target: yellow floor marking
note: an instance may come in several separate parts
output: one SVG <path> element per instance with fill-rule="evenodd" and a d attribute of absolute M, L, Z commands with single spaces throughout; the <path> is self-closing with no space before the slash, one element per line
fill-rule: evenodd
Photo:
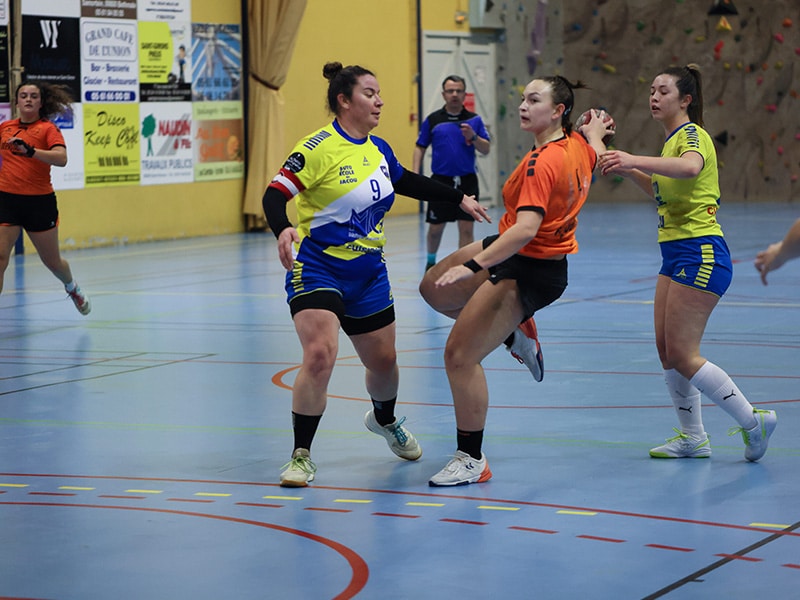
<path fill-rule="evenodd" d="M 194 494 L 195 496 L 212 497 L 229 497 L 233 494 L 227 493 L 214 493 L 202 492 L 198 492 Z"/>
<path fill-rule="evenodd" d="M 579 516 L 596 516 L 597 514 L 596 512 L 584 511 L 561 510 L 560 510 L 556 514 L 578 515 Z"/>
<path fill-rule="evenodd" d="M 22 488 L 27 487 L 28 487 L 28 484 L 16 484 L 4 483 L 0 483 L 0 487 Z"/>
<path fill-rule="evenodd" d="M 435 503 L 415 502 L 406 502 L 407 506 L 431 507 L 442 507 L 446 505 L 443 503 Z"/>
<path fill-rule="evenodd" d="M 340 503 L 348 503 L 365 504 L 372 503 L 372 500 L 356 499 L 337 499 L 333 502 Z"/>
<path fill-rule="evenodd" d="M 506 511 L 517 511 L 520 509 L 517 507 L 491 506 L 487 505 L 480 505 L 476 508 L 481 509 L 489 510 Z"/>
<path fill-rule="evenodd" d="M 267 495 L 269 496 L 265 496 L 261 497 L 264 499 L 285 500 L 302 500 L 302 497 L 277 496 L 271 496 Z"/>
<path fill-rule="evenodd" d="M 59 486 L 58 490 L 59 489 L 63 490 L 84 491 L 90 491 L 95 489 L 97 488 L 91 487 L 67 486 Z"/>
<path fill-rule="evenodd" d="M 767 528 L 784 529 L 791 526 L 787 524 L 780 524 L 762 523 L 754 522 L 748 526 L 755 527 L 762 527 Z"/>
<path fill-rule="evenodd" d="M 159 494 L 164 492 L 161 490 L 157 490 L 135 489 L 127 489 L 129 490 L 125 490 L 127 494 L 128 493 L 152 494 Z"/>

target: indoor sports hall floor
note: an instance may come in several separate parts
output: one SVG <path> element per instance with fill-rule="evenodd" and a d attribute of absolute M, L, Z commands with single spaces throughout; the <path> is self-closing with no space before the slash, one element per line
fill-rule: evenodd
<path fill-rule="evenodd" d="M 401 387 L 398 412 L 423 445 L 425 455 L 414 464 L 397 459 L 361 422 L 369 406 L 361 369 L 345 336 L 329 391 L 329 406 L 311 453 L 319 468 L 316 481 L 305 489 L 280 489 L 277 476 L 291 453 L 290 390 L 302 356 L 283 297 L 283 276 L 271 234 L 246 234 L 75 251 L 66 254 L 94 309 L 81 317 L 34 253 L 11 259 L 0 301 L 0 598 L 51 600 L 316 599 L 540 598 L 583 599 L 798 597 L 800 574 L 800 260 L 774 272 L 765 288 L 751 264 L 756 251 L 783 235 L 800 211 L 796 205 L 726 204 L 720 214 L 736 264 L 734 283 L 709 323 L 702 351 L 731 374 L 753 404 L 778 411 L 778 426 L 765 457 L 757 464 L 745 462 L 741 437 L 726 435 L 733 422 L 718 407 L 703 404 L 714 455 L 708 460 L 654 460 L 647 450 L 670 436 L 677 422 L 666 393 L 653 342 L 651 301 L 659 262 L 653 206 L 642 203 L 586 206 L 578 229 L 581 252 L 570 260 L 570 284 L 562 300 L 536 315 L 547 369 L 540 385 L 501 348 L 485 360 L 491 401 L 484 448 L 495 476 L 487 483 L 454 488 L 430 488 L 426 483 L 455 450 L 453 411 L 441 355 L 451 322 L 428 309 L 416 292 L 424 261 L 424 226 L 419 215 L 389 217 L 387 257 L 396 300 Z M 455 227 L 447 229 L 444 247 L 453 248 Z M 495 231 L 496 225 L 480 225 L 478 236 Z"/>

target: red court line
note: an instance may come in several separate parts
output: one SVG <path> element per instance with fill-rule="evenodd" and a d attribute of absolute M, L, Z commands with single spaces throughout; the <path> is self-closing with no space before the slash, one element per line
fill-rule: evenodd
<path fill-rule="evenodd" d="M 205 499 L 195 499 L 173 498 L 168 498 L 167 501 L 174 502 L 198 503 L 213 503 L 215 500 Z"/>
<path fill-rule="evenodd" d="M 446 522 L 460 524 L 465 524 L 483 526 L 489 524 L 485 522 L 481 522 L 465 520 L 447 518 L 443 518 L 439 520 L 442 522 Z"/>
<path fill-rule="evenodd" d="M 46 496 L 69 497 L 73 497 L 77 495 L 73 493 L 68 493 L 46 492 L 38 492 L 34 491 L 32 492 L 28 492 L 28 495 L 39 496 Z"/>
<path fill-rule="evenodd" d="M 608 515 L 665 522 L 744 531 L 767 533 L 777 536 L 800 537 L 800 532 L 790 531 L 779 531 L 758 527 L 720 522 L 716 522 L 659 515 L 590 507 L 563 505 L 550 503 L 476 496 L 462 496 L 450 494 L 415 491 L 360 488 L 314 485 L 314 489 L 342 492 L 369 493 L 404 497 L 445 499 L 525 506 L 563 510 L 585 511 Z M 193 483 L 195 484 L 279 488 L 279 483 L 270 483 L 232 480 L 228 481 L 201 479 L 98 475 L 9 473 L 0 473 L 0 477 L 85 479 L 90 480 L 109 480 L 149 482 Z"/>
<path fill-rule="evenodd" d="M 282 508 L 285 506 L 283 505 L 263 503 L 239 502 L 235 502 L 236 505 L 245 506 L 255 507 L 276 508 Z"/>
<path fill-rule="evenodd" d="M 613 543 L 623 543 L 627 541 L 625 540 L 618 539 L 596 536 L 584 534 L 575 536 L 578 538 L 597 541 L 601 541 Z"/>
<path fill-rule="evenodd" d="M 644 546 L 659 549 L 669 550 L 683 552 L 691 552 L 695 551 L 694 549 L 678 547 L 664 545 L 658 544 L 647 544 Z"/>
<path fill-rule="evenodd" d="M 396 514 L 392 513 L 374 512 L 372 516 L 381 516 L 392 517 L 412 519 L 420 518 L 420 516 L 416 515 Z"/>
<path fill-rule="evenodd" d="M 323 512 L 340 513 L 349 513 L 353 511 L 344 509 L 337 509 L 318 507 L 307 507 L 302 510 L 315 511 Z"/>
<path fill-rule="evenodd" d="M 319 543 L 331 549 L 343 557 L 351 567 L 352 575 L 347 587 L 333 598 L 333 600 L 350 600 L 359 594 L 366 585 L 369 575 L 369 569 L 365 561 L 355 551 L 344 545 L 327 538 L 307 532 L 275 524 L 227 516 L 148 507 L 119 506 L 84 504 L 78 503 L 38 502 L 12 502 L 2 501 L 0 504 L 7 505 L 51 507 L 90 508 L 124 510 L 160 513 L 211 519 L 255 526 L 291 534 Z M 20 599 L 24 600 L 36 600 L 34 599 Z"/>
<path fill-rule="evenodd" d="M 733 560 L 741 560 L 751 562 L 762 562 L 763 559 L 733 554 L 720 553 L 715 555 L 721 557 Z"/>
<path fill-rule="evenodd" d="M 148 498 L 144 496 L 121 495 L 99 495 L 98 498 L 117 499 L 129 499 L 142 500 Z"/>
<path fill-rule="evenodd" d="M 548 534 L 557 534 L 558 531 L 533 528 L 521 526 L 510 526 L 509 529 L 530 532 Z"/>
<path fill-rule="evenodd" d="M 781 566 L 791 568 L 797 569 L 800 569 L 800 564 L 796 564 L 788 563 Z"/>

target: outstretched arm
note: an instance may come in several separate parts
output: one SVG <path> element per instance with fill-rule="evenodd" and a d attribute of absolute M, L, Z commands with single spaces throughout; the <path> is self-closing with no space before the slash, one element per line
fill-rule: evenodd
<path fill-rule="evenodd" d="M 754 262 L 755 267 L 761 274 L 762 284 L 767 285 L 767 274 L 771 271 L 778 269 L 785 263 L 790 260 L 800 256 L 800 219 L 798 219 L 787 232 L 783 240 L 772 244 L 767 248 L 758 253 Z"/>
<path fill-rule="evenodd" d="M 704 159 L 700 153 L 691 150 L 678 157 L 660 157 L 633 155 L 619 150 L 612 150 L 602 154 L 600 162 L 602 174 L 617 174 L 630 179 L 651 197 L 655 196 L 651 184 L 651 175 L 655 174 L 676 179 L 686 179 L 696 177 L 704 167 Z"/>
<path fill-rule="evenodd" d="M 448 186 L 429 178 L 404 169 L 401 177 L 393 184 L 396 192 L 403 195 L 423 201 L 433 198 L 458 203 L 461 208 L 479 222 L 492 222 L 485 208 L 480 205 L 474 196 L 466 196 L 460 190 Z"/>

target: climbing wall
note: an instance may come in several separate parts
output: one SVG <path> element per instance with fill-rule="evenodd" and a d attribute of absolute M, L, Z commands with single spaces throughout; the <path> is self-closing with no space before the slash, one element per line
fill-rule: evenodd
<path fill-rule="evenodd" d="M 530 1 L 502 4 L 506 14 L 505 49 L 499 56 L 501 67 L 498 78 L 503 133 L 510 141 L 507 158 L 513 162 L 531 142 L 513 131 L 521 86 L 537 74 L 557 73 L 586 82 L 593 89 L 577 93 L 577 111 L 590 104 L 607 108 L 616 118 L 618 131 L 614 146 L 634 153 L 658 155 L 663 142 L 663 129 L 650 117 L 648 102 L 650 84 L 659 71 L 669 65 L 699 64 L 703 76 L 705 127 L 715 140 L 720 164 L 720 179 L 723 201 L 800 201 L 800 33 L 800 2 L 796 0 L 657 0 L 570 0 Z M 594 201 L 625 201 L 638 199 L 635 186 L 618 178 L 598 177 L 593 194 Z"/>

